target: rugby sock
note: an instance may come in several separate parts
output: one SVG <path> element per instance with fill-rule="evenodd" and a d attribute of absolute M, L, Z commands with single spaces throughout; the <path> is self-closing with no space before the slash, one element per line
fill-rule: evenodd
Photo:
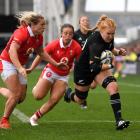
<path fill-rule="evenodd" d="M 40 111 L 40 110 L 37 111 L 33 114 L 35 115 L 33 115 L 36 120 L 42 117 L 43 115 Z"/>
<path fill-rule="evenodd" d="M 120 120 L 121 118 L 122 120 L 121 111 L 121 104 L 120 97 L 119 93 L 117 93 L 110 96 L 110 102 L 115 116 L 116 122 Z"/>
<path fill-rule="evenodd" d="M 5 116 L 1 117 L 6 120 L 9 120 L 9 117 L 3 117 Z"/>

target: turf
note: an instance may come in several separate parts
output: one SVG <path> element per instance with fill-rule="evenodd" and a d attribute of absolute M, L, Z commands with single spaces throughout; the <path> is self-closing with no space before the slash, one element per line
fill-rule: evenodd
<path fill-rule="evenodd" d="M 90 90 L 89 95 L 87 100 L 88 102 L 88 109 L 83 110 L 77 105 L 73 103 L 66 104 L 62 99 L 53 110 L 39 120 L 39 126 L 35 127 L 31 127 L 28 123 L 24 123 L 17 118 L 16 116 L 12 115 L 10 120 L 12 125 L 12 129 L 8 130 L 0 130 L 0 140 L 32 140 L 30 139 L 37 140 L 140 140 L 140 111 L 139 107 L 140 95 L 140 75 L 129 75 L 125 78 L 119 78 L 118 80 L 120 91 L 121 98 L 122 102 L 122 112 L 124 119 L 127 119 L 131 121 L 131 125 L 126 129 L 122 131 L 115 131 L 115 125 L 113 113 L 110 105 L 108 93 L 100 87 L 98 87 L 94 90 Z M 35 101 L 31 93 L 33 87 L 37 81 L 41 71 L 37 70 L 28 76 L 28 88 L 26 100 L 21 104 L 17 106 L 17 109 L 26 114 L 28 117 L 32 115 L 34 111 L 40 107 L 46 100 L 47 102 L 47 97 L 41 101 Z M 0 94 L 0 116 L 2 116 L 4 105 L 5 100 Z M 73 79 L 71 75 L 70 80 L 70 85 L 73 89 Z M 0 85 L 3 85 L 0 80 Z"/>

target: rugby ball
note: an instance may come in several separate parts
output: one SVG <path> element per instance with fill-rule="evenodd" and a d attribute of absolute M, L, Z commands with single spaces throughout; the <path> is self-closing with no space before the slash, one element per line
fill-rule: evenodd
<path fill-rule="evenodd" d="M 101 63 L 104 64 L 111 64 L 112 62 L 113 57 L 113 53 L 111 51 L 107 50 L 106 50 L 102 52 L 101 55 L 100 60 L 101 58 Z"/>

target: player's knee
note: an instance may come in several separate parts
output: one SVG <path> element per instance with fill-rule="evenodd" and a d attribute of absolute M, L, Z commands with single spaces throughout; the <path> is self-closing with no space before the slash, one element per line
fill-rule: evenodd
<path fill-rule="evenodd" d="M 114 93 L 118 92 L 118 86 L 116 82 L 111 82 L 110 85 L 105 89 L 110 93 Z"/>
<path fill-rule="evenodd" d="M 25 96 L 23 96 L 19 99 L 18 104 L 22 103 L 25 99 Z"/>
<path fill-rule="evenodd" d="M 32 93 L 35 100 L 41 100 L 42 98 L 38 93 L 34 92 Z"/>
<path fill-rule="evenodd" d="M 84 100 L 86 99 L 88 95 L 88 91 L 81 91 L 77 89 L 75 89 L 75 94 L 79 99 Z"/>
<path fill-rule="evenodd" d="M 12 102 L 19 103 L 21 98 L 21 95 L 19 94 L 14 95 L 14 94 L 8 97 L 8 99 Z"/>
<path fill-rule="evenodd" d="M 56 98 L 50 98 L 48 102 L 49 102 L 51 106 L 57 105 L 56 104 L 60 101 Z"/>
<path fill-rule="evenodd" d="M 116 78 L 113 76 L 110 76 L 106 77 L 103 81 L 102 86 L 103 88 L 107 88 L 108 85 L 113 82 L 116 82 Z"/>
<path fill-rule="evenodd" d="M 91 89 L 95 89 L 97 85 L 96 83 L 91 83 L 90 87 Z"/>
<path fill-rule="evenodd" d="M 40 100 L 44 98 L 38 94 L 34 93 L 33 94 L 35 100 Z"/>
<path fill-rule="evenodd" d="M 37 100 L 41 100 L 42 98 L 40 95 L 40 93 L 39 95 L 37 91 L 36 93 L 36 85 L 32 90 L 33 97 Z"/>
<path fill-rule="evenodd" d="M 36 85 L 32 90 L 32 94 L 34 95 L 36 91 Z"/>

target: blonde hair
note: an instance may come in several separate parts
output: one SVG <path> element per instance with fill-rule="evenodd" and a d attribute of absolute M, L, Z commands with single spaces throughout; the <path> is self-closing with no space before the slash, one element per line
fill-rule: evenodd
<path fill-rule="evenodd" d="M 116 25 L 114 20 L 110 18 L 109 19 L 106 15 L 102 15 L 99 19 L 96 25 L 96 26 L 100 31 L 106 29 L 104 28 L 110 27 L 116 29 Z"/>
<path fill-rule="evenodd" d="M 99 29 L 99 31 L 103 30 L 108 27 L 111 27 L 116 29 L 116 25 L 114 20 L 110 18 L 109 19 L 106 15 L 102 15 L 99 19 L 97 23 L 96 22 L 96 26 L 92 28 L 88 28 L 84 27 L 86 29 L 84 30 L 91 31 L 96 31 L 94 30 Z"/>
<path fill-rule="evenodd" d="M 20 26 L 28 26 L 29 25 L 30 27 L 31 23 L 36 24 L 38 23 L 40 19 L 44 19 L 44 17 L 42 15 L 32 11 L 26 11 L 22 12 L 16 15 L 16 17 L 19 21 Z"/>

